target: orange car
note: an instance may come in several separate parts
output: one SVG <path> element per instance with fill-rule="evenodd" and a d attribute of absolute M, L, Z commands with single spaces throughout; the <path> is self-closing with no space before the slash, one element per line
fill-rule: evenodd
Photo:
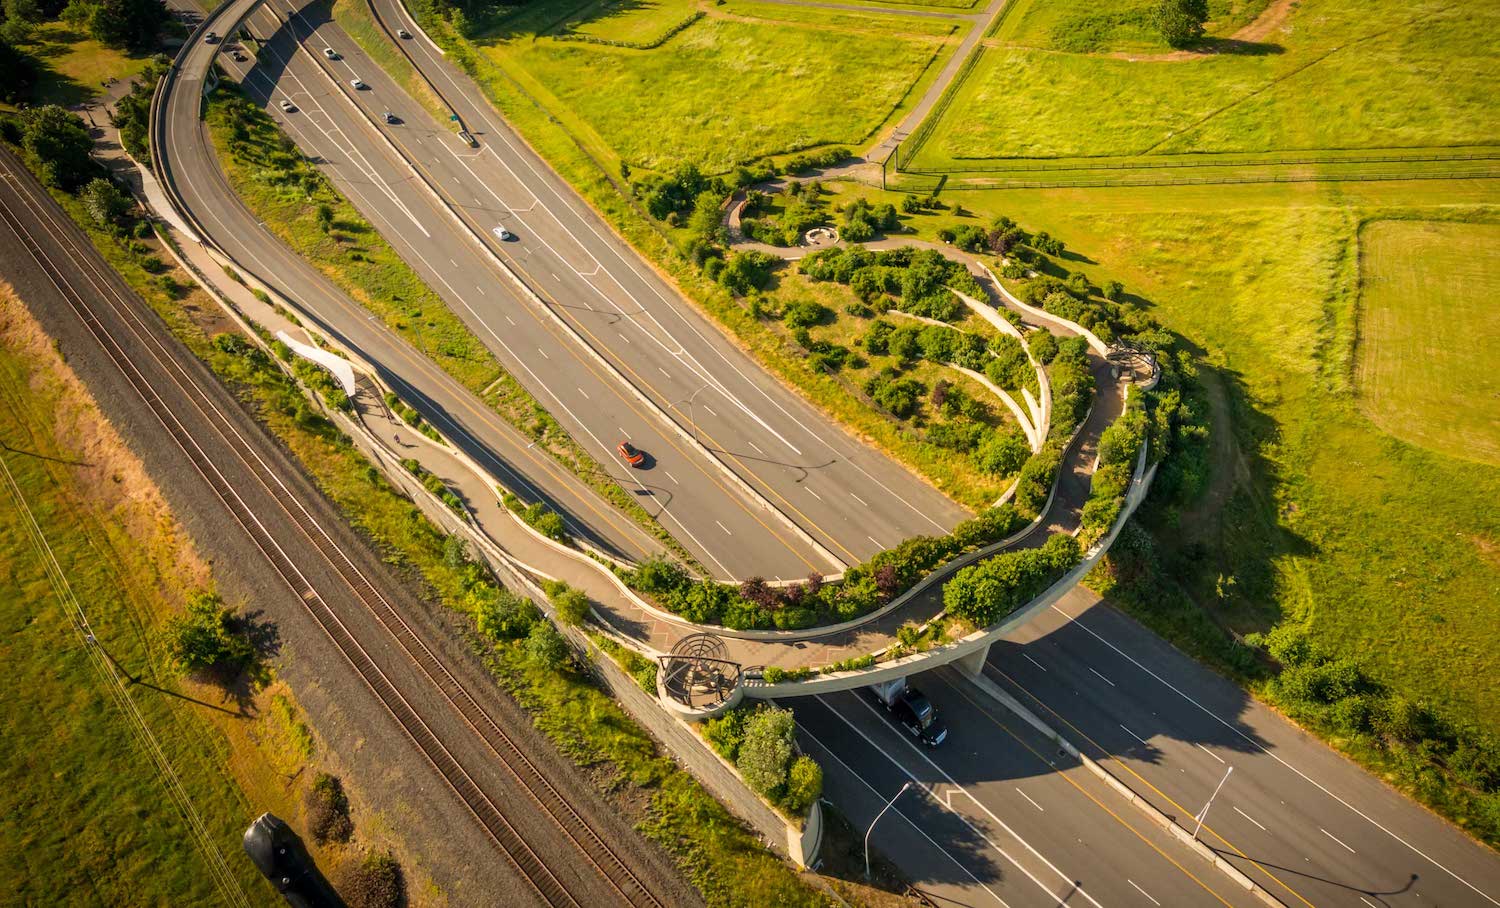
<path fill-rule="evenodd" d="M 617 451 L 623 460 L 629 465 L 633 467 L 638 467 L 642 465 L 645 459 L 644 453 L 632 445 L 627 441 L 621 441 L 617 447 Z"/>

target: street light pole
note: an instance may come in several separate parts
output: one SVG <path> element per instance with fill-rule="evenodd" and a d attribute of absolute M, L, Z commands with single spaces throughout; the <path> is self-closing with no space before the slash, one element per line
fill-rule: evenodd
<path fill-rule="evenodd" d="M 1197 817 L 1197 823 L 1192 837 L 1196 840 L 1214 800 L 1232 772 L 1233 766 L 1228 767 L 1224 776 L 1214 790 L 1203 809 Z"/>
<path fill-rule="evenodd" d="M 911 786 L 912 782 L 908 779 L 894 796 L 890 799 L 876 816 L 867 830 L 864 840 L 866 871 L 866 880 L 872 879 L 869 851 L 869 844 L 870 836 L 879 820 L 894 804 L 899 797 Z"/>
<path fill-rule="evenodd" d="M 693 417 L 693 402 L 697 395 L 712 386 L 705 384 L 697 389 L 684 401 L 688 408 L 687 415 L 689 419 L 690 427 L 694 441 L 697 442 L 696 431 L 696 422 Z"/>

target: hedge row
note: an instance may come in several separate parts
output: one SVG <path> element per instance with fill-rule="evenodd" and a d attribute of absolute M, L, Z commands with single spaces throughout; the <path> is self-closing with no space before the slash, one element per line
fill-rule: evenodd
<path fill-rule="evenodd" d="M 1099 463 L 1092 478 L 1090 497 L 1082 509 L 1079 542 L 1086 547 L 1090 546 L 1110 531 L 1124 505 L 1139 450 L 1146 443 L 1150 426 L 1143 397 L 1138 395 L 1131 398 L 1122 415 L 1102 433 L 1098 448 Z"/>

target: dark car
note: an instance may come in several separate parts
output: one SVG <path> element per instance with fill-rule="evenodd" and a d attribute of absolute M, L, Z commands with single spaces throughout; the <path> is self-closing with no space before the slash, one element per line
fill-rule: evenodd
<path fill-rule="evenodd" d="M 299 837 L 286 823 L 273 814 L 265 813 L 255 820 L 243 835 L 243 848 L 257 868 L 275 887 L 293 908 L 340 908 L 343 904 L 316 866 Z"/>
<path fill-rule="evenodd" d="M 938 746 L 946 739 L 947 729 L 929 700 L 915 688 L 907 687 L 894 697 L 887 707 L 898 723 L 921 742 L 932 747 Z"/>

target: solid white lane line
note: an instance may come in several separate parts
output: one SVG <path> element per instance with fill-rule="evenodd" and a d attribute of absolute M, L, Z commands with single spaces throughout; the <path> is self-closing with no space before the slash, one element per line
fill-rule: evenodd
<path fill-rule="evenodd" d="M 1043 808 L 1034 800 L 1018 787 L 1014 789 L 1040 812 L 1044 812 Z"/>
<path fill-rule="evenodd" d="M 720 522 L 716 519 L 715 522 L 727 535 L 732 535 L 731 531 Z"/>
<path fill-rule="evenodd" d="M 1161 903 L 1138 885 L 1134 883 L 1134 881 L 1127 878 L 1127 882 L 1134 888 L 1154 904 L 1160 906 Z"/>
<path fill-rule="evenodd" d="M 1045 666 L 1044 666 L 1036 660 L 1027 654 L 1023 652 L 1022 656 L 1044 672 L 1048 671 Z"/>
<path fill-rule="evenodd" d="M 1327 831 L 1327 830 L 1320 827 L 1320 831 L 1325 835 L 1347 850 L 1352 854 L 1357 852 L 1341 840 Z"/>
<path fill-rule="evenodd" d="M 1132 730 L 1122 724 L 1118 725 L 1134 738 L 1141 743 L 1149 745 L 1149 742 L 1133 732 Z"/>
<path fill-rule="evenodd" d="M 939 844 L 913 820 L 904 813 L 898 805 L 893 812 L 902 819 L 937 850 L 961 869 L 977 884 L 996 899 L 1004 908 L 1009 908 L 1008 904 L 986 884 L 982 881 L 950 852 Z M 873 794 L 879 802 L 884 803 L 887 798 L 867 782 L 863 774 L 857 772 L 851 767 L 820 739 L 813 735 L 804 728 L 799 728 L 800 733 L 811 741 L 847 770 L 850 776 L 859 782 Z"/>
<path fill-rule="evenodd" d="M 1263 831 L 1268 831 L 1266 827 L 1261 824 L 1253 818 L 1237 807 L 1231 807 L 1234 811 L 1250 822 L 1255 825 Z"/>
<path fill-rule="evenodd" d="M 1202 750 L 1222 764 L 1226 762 L 1220 757 L 1209 750 L 1200 743 L 1195 742 L 1195 746 Z"/>
<path fill-rule="evenodd" d="M 1500 900 L 1491 896 L 1408 841 L 1340 797 L 1287 761 L 1174 685 L 1085 624 L 1054 604 L 1052 608 L 1095 638 L 1207 715 L 1245 740 L 1255 749 L 1265 754 L 1354 813 L 1434 865 L 1493 905 L 1500 906 Z"/>
<path fill-rule="evenodd" d="M 1087 669 L 1110 685 L 1112 688 L 1116 686 L 1114 682 L 1104 675 L 1091 667 Z"/>
<path fill-rule="evenodd" d="M 1078 885 L 1075 877 L 1065 874 L 991 810 L 970 794 L 969 800 L 1010 836 L 1085 899 L 1097 908 L 1104 908 L 1093 896 Z M 947 806 L 933 791 L 929 782 L 925 782 L 893 757 L 843 714 L 828 705 L 824 696 L 818 695 L 816 699 L 869 744 L 884 755 L 937 803 Z M 980 830 L 962 814 L 949 807 L 950 811 L 1021 871 L 1050 897 L 1055 899 L 1059 897 L 1025 866 L 1020 863 Z M 968 795 L 967 789 L 960 785 L 934 761 L 903 736 L 897 736 L 899 740 L 951 785 Z M 870 713 L 880 718 L 880 714 L 861 698 L 856 701 Z"/>

